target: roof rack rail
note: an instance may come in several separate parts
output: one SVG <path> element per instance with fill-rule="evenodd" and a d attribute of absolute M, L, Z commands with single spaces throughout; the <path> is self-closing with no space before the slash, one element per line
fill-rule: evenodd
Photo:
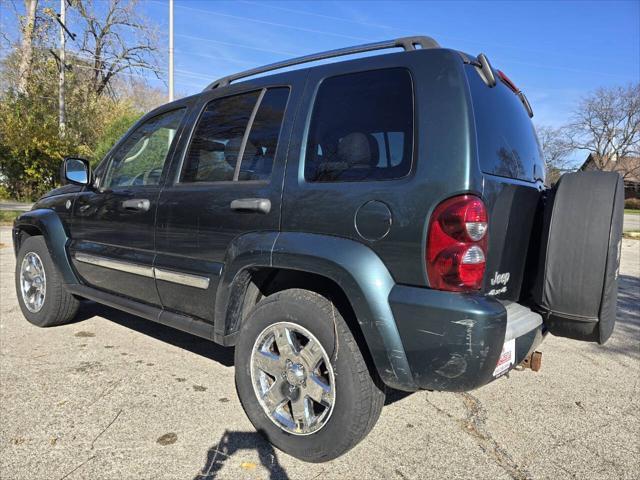
<path fill-rule="evenodd" d="M 210 90 L 227 86 L 233 81 L 267 72 L 301 64 L 347 55 L 392 48 L 402 48 L 406 51 L 416 50 L 417 45 L 422 49 L 439 48 L 440 46 L 433 38 L 426 36 L 415 36 L 413 37 L 406 37 L 385 41 L 365 44 L 322 52 L 308 55 L 270 64 L 223 77 L 213 82 L 206 87 L 204 91 Z"/>

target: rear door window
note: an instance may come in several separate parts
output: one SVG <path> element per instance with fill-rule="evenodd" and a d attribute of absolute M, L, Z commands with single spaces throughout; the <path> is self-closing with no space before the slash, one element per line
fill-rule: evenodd
<path fill-rule="evenodd" d="M 289 95 L 289 87 L 268 88 L 261 101 L 249 133 L 240 168 L 238 180 L 268 180 L 271 174 L 285 110 Z"/>
<path fill-rule="evenodd" d="M 312 182 L 326 182 L 380 180 L 399 178 L 407 175 L 411 169 L 413 146 L 413 93 L 410 73 L 404 68 L 391 68 L 343 75 L 327 78 L 321 84 L 318 90 L 308 132 L 304 170 L 305 180 Z"/>
<path fill-rule="evenodd" d="M 473 105 L 477 138 L 478 153 L 481 169 L 484 173 L 534 182 L 538 176 L 542 176 L 542 156 L 534 128 L 525 108 L 517 95 L 498 79 L 495 87 L 489 89 L 472 67 L 467 67 L 467 70 Z"/>
<path fill-rule="evenodd" d="M 276 87 L 213 100 L 206 106 L 198 122 L 184 160 L 184 164 L 180 181 L 184 183 L 261 180 L 265 181 L 270 178 L 289 93 L 289 87 Z"/>
<path fill-rule="evenodd" d="M 213 100 L 206 107 L 199 120 L 186 156 L 181 182 L 202 182 L 233 181 L 237 162 L 242 140 L 257 99 L 260 94 L 259 90 L 249 93 Z"/>

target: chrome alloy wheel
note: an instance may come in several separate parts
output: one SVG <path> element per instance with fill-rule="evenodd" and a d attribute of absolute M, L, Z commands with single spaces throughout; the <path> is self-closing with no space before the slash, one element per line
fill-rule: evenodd
<path fill-rule="evenodd" d="M 27 309 L 32 313 L 36 313 L 41 310 L 45 300 L 46 292 L 46 276 L 43 264 L 41 258 L 34 252 L 29 252 L 24 257 L 21 265 L 20 274 L 20 283 L 22 298 Z"/>
<path fill-rule="evenodd" d="M 335 401 L 335 381 L 333 369 L 328 355 L 320 343 L 307 329 L 289 322 L 279 322 L 268 327 L 261 332 L 253 346 L 250 365 L 254 391 L 264 411 L 272 422 L 287 432 L 298 435 L 308 435 L 320 430 L 329 420 Z"/>

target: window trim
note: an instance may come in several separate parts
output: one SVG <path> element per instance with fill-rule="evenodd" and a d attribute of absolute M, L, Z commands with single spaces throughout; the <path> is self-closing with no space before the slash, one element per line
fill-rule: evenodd
<path fill-rule="evenodd" d="M 415 82 L 411 69 L 405 65 L 395 65 L 376 68 L 368 68 L 361 70 L 356 70 L 329 75 L 324 76 L 317 81 L 312 95 L 309 102 L 309 106 L 306 117 L 304 127 L 300 148 L 298 167 L 298 180 L 300 185 L 320 185 L 353 183 L 360 184 L 384 182 L 397 181 L 406 179 L 414 174 L 415 168 L 415 159 L 417 152 L 416 147 L 418 123 L 417 118 Z M 399 177 L 375 179 L 323 181 L 321 182 L 307 180 L 305 176 L 305 169 L 307 158 L 308 140 L 311 123 L 317 100 L 318 92 L 326 80 L 339 77 L 355 74 L 384 71 L 385 70 L 403 70 L 408 73 L 411 86 L 412 116 L 412 131 L 411 156 L 409 168 L 406 174 Z"/>
<path fill-rule="evenodd" d="M 141 117 L 130 129 L 112 148 L 95 170 L 102 169 L 99 179 L 101 180 L 106 177 L 113 164 L 114 155 L 141 126 L 161 116 L 182 110 L 184 111 L 166 155 L 163 163 L 161 175 L 158 184 L 138 185 L 119 185 L 112 187 L 106 187 L 100 183 L 97 187 L 99 192 L 131 190 L 142 191 L 155 188 L 162 188 L 163 184 L 166 180 L 166 175 L 169 171 L 172 160 L 180 141 L 185 120 L 188 116 L 189 110 L 189 105 L 185 104 L 159 111 L 151 115 Z"/>
<path fill-rule="evenodd" d="M 234 182 L 238 182 L 239 175 L 241 166 L 243 160 L 244 154 L 249 136 L 253 127 L 254 120 L 267 90 L 265 87 L 260 92 L 249 118 L 241 143 L 240 147 L 232 181 Z M 284 115 L 281 122 L 281 124 L 284 119 Z"/>
<path fill-rule="evenodd" d="M 288 88 L 288 95 L 280 127 L 280 132 L 277 146 L 280 147 L 280 135 L 285 122 L 288 108 L 292 93 L 292 86 L 289 84 L 274 84 L 235 92 L 224 95 L 217 95 L 204 101 L 198 111 L 196 120 L 191 124 L 189 134 L 185 145 L 180 154 L 180 161 L 173 178 L 172 187 L 183 188 L 198 186 L 210 186 L 234 184 L 252 184 L 265 185 L 271 183 L 271 177 L 266 180 L 236 180 L 239 176 L 239 170 L 246 145 L 256 116 L 260 105 L 266 93 L 270 89 L 283 88 Z M 241 145 L 241 149 L 232 180 L 223 180 L 196 182 L 186 182 L 181 180 L 187 154 L 192 143 L 195 132 L 204 113 L 209 104 L 216 101 L 241 95 L 249 94 L 255 92 L 260 92 L 253 109 L 246 128 Z"/>

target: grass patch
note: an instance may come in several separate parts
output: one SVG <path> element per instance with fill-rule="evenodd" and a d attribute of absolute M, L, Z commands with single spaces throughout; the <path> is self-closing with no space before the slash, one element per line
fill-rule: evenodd
<path fill-rule="evenodd" d="M 0 225 L 12 225 L 15 218 L 24 212 L 19 211 L 7 210 L 0 210 Z"/>
<path fill-rule="evenodd" d="M 626 214 L 640 214 L 640 209 L 626 209 L 625 207 L 624 212 Z"/>
<path fill-rule="evenodd" d="M 640 240 L 640 230 L 631 230 L 623 232 L 623 236 L 624 238 Z"/>

